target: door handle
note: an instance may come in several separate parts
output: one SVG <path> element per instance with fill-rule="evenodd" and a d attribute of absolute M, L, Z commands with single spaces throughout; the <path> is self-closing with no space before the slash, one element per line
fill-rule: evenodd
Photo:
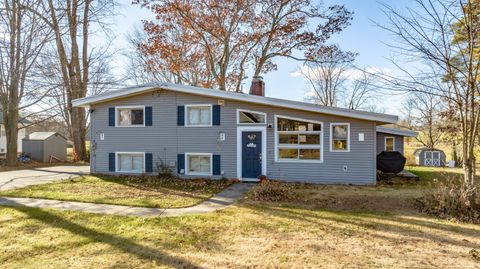
<path fill-rule="evenodd" d="M 262 160 L 262 153 L 260 153 L 259 156 L 259 160 Z"/>

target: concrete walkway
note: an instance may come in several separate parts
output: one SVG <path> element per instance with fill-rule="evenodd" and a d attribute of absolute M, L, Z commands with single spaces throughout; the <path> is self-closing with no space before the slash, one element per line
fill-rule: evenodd
<path fill-rule="evenodd" d="M 171 209 L 151 208 L 114 205 L 64 201 L 44 199 L 24 198 L 0 197 L 0 206 L 22 206 L 40 208 L 46 208 L 64 210 L 70 210 L 94 213 L 129 216 L 154 217 L 166 217 L 208 213 L 223 209 L 233 204 L 238 200 L 256 184 L 249 183 L 239 183 L 231 186 L 209 199 L 195 206 L 184 208 Z"/>
<path fill-rule="evenodd" d="M 47 183 L 64 179 L 68 179 L 74 177 L 78 177 L 79 175 L 83 175 L 88 174 L 90 170 L 88 166 L 71 166 L 64 165 L 60 166 L 56 166 L 39 168 L 35 168 L 11 171 L 4 172 L 0 172 L 0 191 L 24 187 L 32 185 L 44 184 Z"/>

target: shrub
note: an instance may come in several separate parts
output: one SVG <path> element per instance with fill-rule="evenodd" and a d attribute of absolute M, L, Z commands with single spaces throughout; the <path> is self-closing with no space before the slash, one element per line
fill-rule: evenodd
<path fill-rule="evenodd" d="M 258 185 L 253 189 L 252 194 L 252 199 L 256 201 L 265 201 L 270 202 L 285 201 L 289 201 L 298 199 L 298 195 L 294 190 L 293 184 L 283 183 L 277 181 L 262 179 Z"/>
<path fill-rule="evenodd" d="M 160 161 L 156 163 L 158 175 L 159 178 L 172 178 L 173 176 L 173 171 L 171 167 L 162 159 L 160 159 Z"/>
<path fill-rule="evenodd" d="M 468 186 L 461 177 L 446 176 L 444 180 L 439 180 L 435 179 L 433 187 L 426 192 L 422 197 L 416 200 L 416 206 L 420 211 L 440 218 L 451 219 L 456 219 L 462 221 L 477 223 L 480 223 L 480 185 L 472 186 Z"/>

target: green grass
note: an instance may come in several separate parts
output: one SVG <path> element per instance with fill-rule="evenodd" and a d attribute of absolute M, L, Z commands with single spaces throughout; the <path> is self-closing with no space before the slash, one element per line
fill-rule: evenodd
<path fill-rule="evenodd" d="M 86 177 L 79 177 L 71 180 L 32 186 L 0 192 L 1 196 L 25 197 L 99 203 L 122 205 L 148 207 L 172 208 L 187 207 L 197 204 L 209 198 L 232 183 L 227 181 L 205 180 L 201 179 L 197 180 L 182 180 L 176 179 L 162 180 L 152 177 L 125 177 L 103 176 L 88 176 Z"/>

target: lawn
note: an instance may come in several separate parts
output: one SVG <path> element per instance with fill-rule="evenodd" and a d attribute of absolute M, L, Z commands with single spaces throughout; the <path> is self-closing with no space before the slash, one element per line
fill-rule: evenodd
<path fill-rule="evenodd" d="M 369 268 L 478 268 L 480 264 L 469 252 L 480 247 L 480 227 L 476 225 L 440 220 L 417 212 L 412 201 L 421 194 L 426 185 L 420 184 L 418 188 L 385 185 L 378 187 L 296 185 L 290 187 L 302 198 L 281 202 L 254 202 L 252 192 L 238 204 L 220 212 L 201 215 L 170 218 L 140 218 L 113 216 L 18 207 L 0 207 L 0 267 L 43 268 L 150 268 L 154 267 L 169 268 Z"/>
<path fill-rule="evenodd" d="M 154 177 L 145 177 L 141 178 L 135 177 L 95 176 L 85 176 L 66 181 L 55 182 L 47 184 L 29 186 L 27 187 L 0 192 L 0 196 L 26 197 L 87 202 L 111 204 L 147 207 L 174 208 L 191 206 L 199 203 L 209 198 L 214 194 L 219 192 L 231 184 L 231 181 L 198 180 L 181 180 L 177 179 L 161 180 Z"/>

